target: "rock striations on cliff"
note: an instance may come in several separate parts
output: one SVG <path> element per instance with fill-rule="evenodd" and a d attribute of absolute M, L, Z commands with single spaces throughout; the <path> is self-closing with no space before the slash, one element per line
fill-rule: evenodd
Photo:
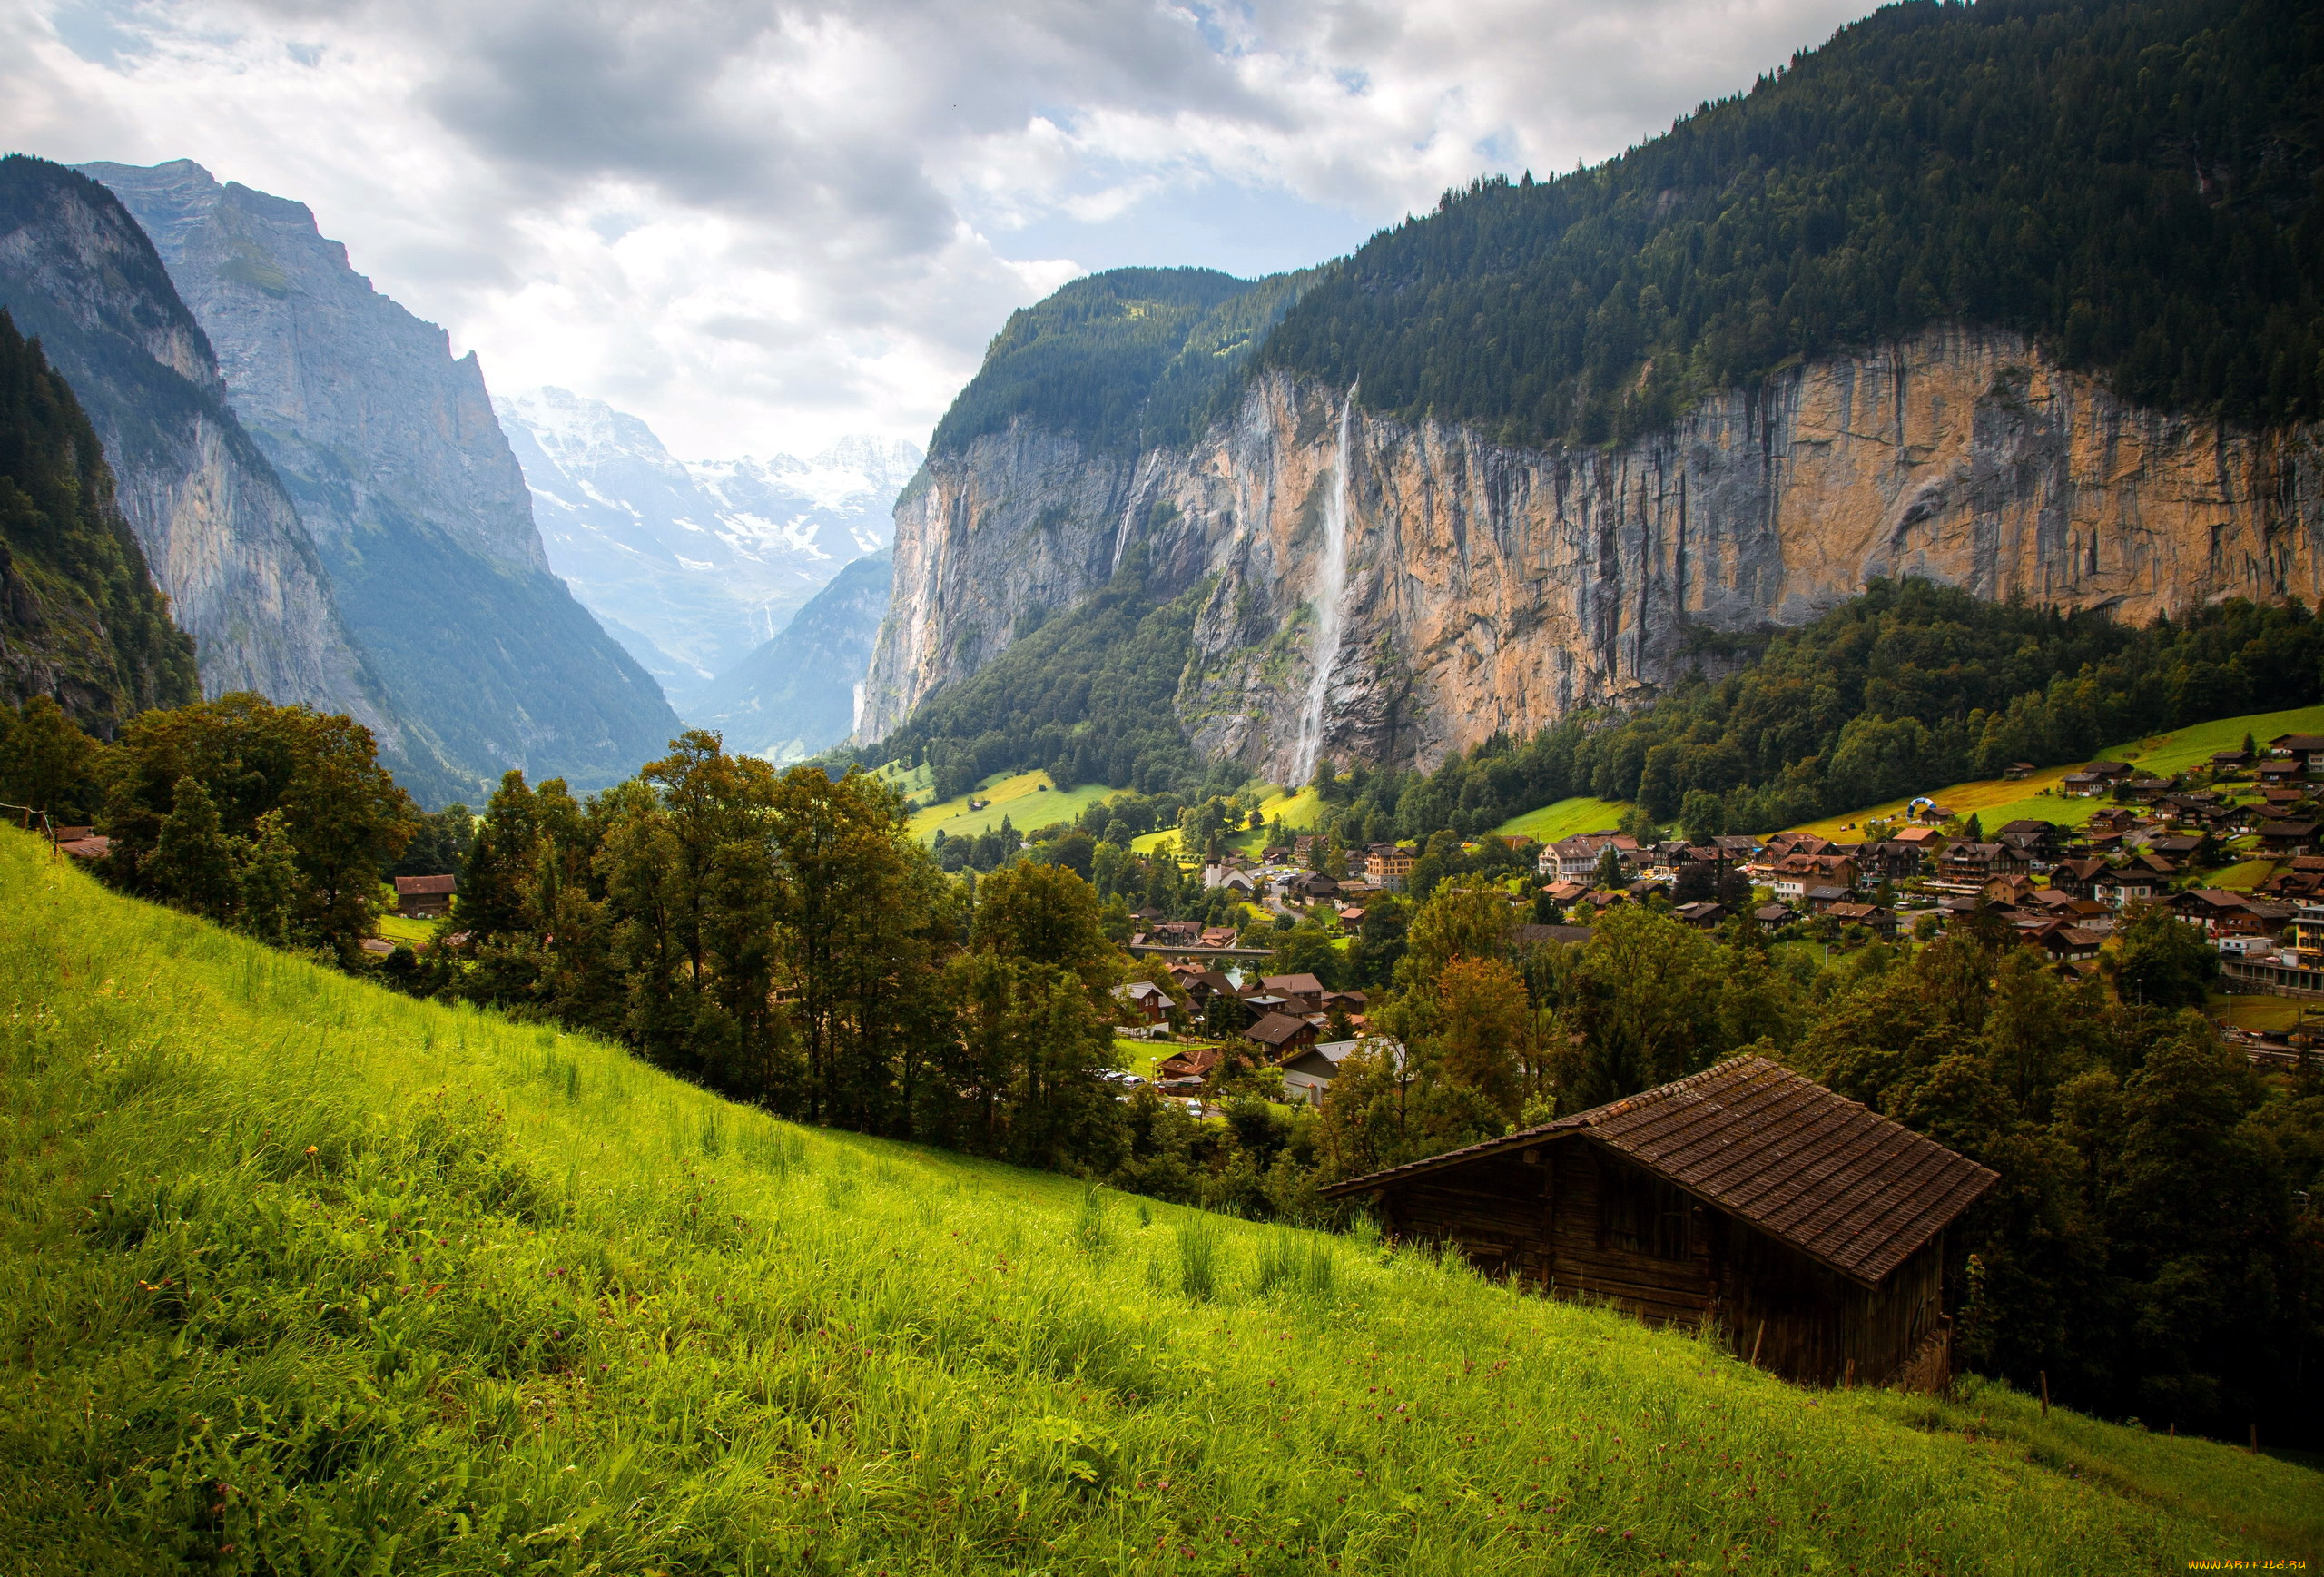
<path fill-rule="evenodd" d="M 473 796 L 509 767 L 593 785 L 620 779 L 659 751 L 678 725 L 657 685 L 570 595 L 544 554 L 524 477 L 499 426 L 475 354 L 454 359 L 443 329 L 416 318 L 350 268 L 343 245 L 321 236 L 306 205 L 215 180 L 197 163 L 182 160 L 146 168 L 96 163 L 80 168 L 114 192 L 152 237 L 177 290 L 214 346 L 229 399 L 293 498 L 349 626 L 411 735 L 404 771 L 423 797 Z"/>
<path fill-rule="evenodd" d="M 2008 333 L 1951 325 L 1868 353 L 1816 359 L 1760 387 L 1707 399 L 1665 435 L 1614 448 L 1505 447 L 1461 424 L 1398 421 L 1355 406 L 1345 427 L 1345 590 L 1318 716 L 1309 724 L 1323 541 L 1349 392 L 1278 372 L 1253 379 L 1232 415 L 1191 444 L 1126 456 L 1094 452 L 1025 421 L 932 458 L 898 508 L 893 600 L 869 675 L 859 738 L 877 742 L 938 686 L 979 670 L 1035 612 L 1066 609 L 1106 583 L 1128 542 L 1147 545 L 1156 596 L 1211 581 L 1176 706 L 1197 749 L 1279 780 L 1297 774 L 1304 723 L 1334 761 L 1426 765 L 1501 732 L 1530 733 L 1578 706 L 1643 700 L 1706 660 L 1704 636 L 1803 621 L 1881 575 L 1922 574 L 1989 596 L 2115 609 L 2139 619 L 2218 596 L 2324 598 L 2324 440 L 2313 429 L 2252 434 L 2130 406 Z"/>
<path fill-rule="evenodd" d="M 1137 545 L 1143 596 L 1206 588 L 1174 707 L 1189 740 L 1214 761 L 1294 777 L 1319 754 L 1404 766 L 1589 705 L 1640 701 L 1738 646 L 1732 634 L 1803 619 L 1878 576 L 1916 572 L 1992 596 L 2150 616 L 2213 597 L 2319 596 L 2319 428 L 2324 410 L 2324 12 L 2284 0 L 2098 0 L 2072 5 L 1888 5 L 1605 163 L 1550 179 L 1482 177 L 1297 283 L 1237 282 L 1193 271 L 1122 271 L 1075 281 L 1011 318 L 938 431 L 898 519 L 894 607 L 870 675 L 863 738 L 888 737 L 914 706 L 1105 583 Z M 1045 749 L 1101 721 L 1077 712 Z"/>
<path fill-rule="evenodd" d="M 0 302 L 68 381 L 100 439 L 115 482 L 115 499 L 179 625 L 194 638 L 203 691 L 212 695 L 240 689 L 352 715 L 375 731 L 387 758 L 399 761 L 404 737 L 374 675 L 345 628 L 324 571 L 289 496 L 234 413 L 208 340 L 178 295 L 145 233 L 106 188 L 55 163 L 15 154 L 0 162 Z"/>

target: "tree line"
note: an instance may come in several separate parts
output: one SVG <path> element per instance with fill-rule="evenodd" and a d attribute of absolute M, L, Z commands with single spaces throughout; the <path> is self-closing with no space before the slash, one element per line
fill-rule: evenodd
<path fill-rule="evenodd" d="M 1636 803 L 1642 831 L 1675 823 L 1692 837 L 1766 833 L 1956 782 L 1997 776 L 2014 761 L 2044 766 L 2083 762 L 2109 744 L 2223 715 L 2312 705 L 2324 693 L 2324 624 L 2300 604 L 2221 603 L 2138 628 L 2105 616 L 1984 602 L 1959 589 L 1910 578 L 1879 583 L 1807 625 L 1769 636 L 1748 665 L 1717 679 L 1697 673 L 1644 708 L 1576 714 L 1523 741 L 1496 736 L 1425 773 L 1324 768 L 1317 782 L 1328 807 L 1319 824 L 1351 846 L 1452 830 L 1472 837 L 1526 811 L 1576 795 Z M 1735 654 L 1706 653 L 1706 665 L 1734 661 Z"/>
<path fill-rule="evenodd" d="M 901 797 L 872 774 L 776 769 L 691 733 L 629 781 L 587 796 L 510 774 L 481 816 L 422 816 L 377 764 L 369 734 L 347 719 L 232 696 L 140 715 L 101 744 L 45 702 L 0 715 L 0 788 L 94 820 L 115 841 L 99 872 L 121 888 L 337 961 L 415 995 L 455 998 L 607 1037 L 679 1075 L 797 1119 L 923 1141 L 1248 1215 L 1328 1223 L 1321 1187 L 1643 1089 L 1745 1050 L 1777 1059 L 2001 1171 L 2004 1185 L 1962 1226 L 1956 1313 L 1970 1361 L 2022 1384 L 2044 1372 L 2061 1398 L 2094 1411 L 2218 1432 L 2257 1418 L 2288 1438 L 2313 1414 L 2306 1368 L 2324 1313 L 2324 1240 L 2311 1200 L 2324 1179 L 2324 1068 L 2261 1077 L 2199 1016 L 2214 955 L 2165 911 L 2134 916 L 2103 977 L 2062 980 L 1991 916 L 1971 915 L 1926 945 L 1846 941 L 1830 959 L 1777 946 L 1740 921 L 1715 937 L 1678 923 L 1661 900 L 1614 908 L 1582 946 L 1540 940 L 1506 882 L 1520 862 L 1500 841 L 1431 835 L 1425 891 L 1380 901 L 1345 949 L 1311 920 L 1279 929 L 1270 969 L 1368 989 L 1371 1035 L 1316 1109 L 1281 1106 L 1280 1071 L 1234 1052 L 1242 1024 L 1216 1000 L 1205 1026 L 1228 1044 L 1210 1123 L 1119 1079 L 1112 989 L 1132 977 L 1163 983 L 1181 1020 L 1194 1009 L 1186 986 L 1118 946 L 1130 901 L 1214 902 L 1173 859 L 1135 855 L 1110 834 L 1162 813 L 1164 797 L 1099 808 L 990 872 L 950 873 L 910 835 Z M 462 871 L 456 916 L 438 945 L 370 963 L 360 951 L 391 867 L 454 854 Z M 2114 661 L 2146 637 L 2063 623 L 2058 649 Z M 1986 652 L 2003 691 L 2034 662 L 2022 640 Z M 1955 681 L 1980 669 L 1974 641 L 1949 649 Z M 1878 620 L 1834 647 L 1878 650 Z M 1215 808 L 1220 826 L 1254 808 L 1241 794 Z M 1211 816 L 1207 802 L 1177 807 L 1182 826 Z M 1828 684 L 1843 670 L 1801 656 Z"/>
<path fill-rule="evenodd" d="M 1373 240 L 1297 302 L 1270 337 L 1258 361 L 1360 389 L 1364 403 L 1406 419 L 1462 419 L 1515 444 L 1623 442 L 1667 428 L 1702 395 L 1761 380 L 1800 358 L 1880 344 L 1949 320 L 2022 332 L 2066 366 L 2103 375 L 2126 399 L 2248 427 L 2316 420 L 2324 407 L 2324 19 L 2297 0 L 1984 0 L 1973 6 L 1922 2 L 1888 6 L 1618 159 L 1548 181 L 1483 179 Z"/>

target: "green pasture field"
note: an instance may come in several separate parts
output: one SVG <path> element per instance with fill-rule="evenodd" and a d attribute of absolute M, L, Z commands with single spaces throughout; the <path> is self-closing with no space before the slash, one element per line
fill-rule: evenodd
<path fill-rule="evenodd" d="M 1538 843 L 1551 843 L 1583 833 L 1614 830 L 1630 808 L 1629 803 L 1579 796 L 1564 799 L 1510 819 L 1494 829 L 1492 835 L 1529 837 Z"/>
<path fill-rule="evenodd" d="M 2204 1011 L 2208 1016 L 2240 1029 L 2250 1030 L 2286 1031 L 2309 1022 L 2324 1027 L 2324 1001 L 2257 994 L 2231 994 L 2213 992 L 2208 999 Z"/>
<path fill-rule="evenodd" d="M 2099 1424 L 1975 1381 L 1950 1399 L 1788 1386 L 1702 1339 L 1496 1286 L 1422 1247 L 1241 1222 L 896 1143 L 792 1126 L 654 1071 L 612 1046 L 467 1009 L 418 1002 L 103 889 L 28 835 L 0 830 L 0 1089 L 9 1118 L 0 1138 L 0 1544 L 8 1572 L 65 1574 L 259 1572 L 1321 1574 L 1431 1577 L 1691 1572 L 2167 1572 L 2200 1557 L 2314 1556 L 2324 1545 L 2324 1476 L 2239 1447 Z"/>
<path fill-rule="evenodd" d="M 1255 855 L 1265 847 L 1274 823 L 1279 819 L 1290 830 L 1313 827 L 1323 807 L 1321 798 L 1311 786 L 1292 793 L 1272 788 L 1261 800 L 1259 807 L 1267 825 L 1258 828 L 1246 828 L 1222 840 L 1226 848 Z M 1134 837 L 1130 846 L 1134 852 L 1146 854 L 1177 850 L 1177 829 L 1167 829 Z"/>
<path fill-rule="evenodd" d="M 438 922 L 410 918 L 394 914 L 380 916 L 377 927 L 377 934 L 386 941 L 414 946 L 432 942 L 436 935 Z"/>
<path fill-rule="evenodd" d="M 1059 791 L 1045 771 L 990 777 L 969 795 L 934 804 L 913 813 L 908 825 L 913 837 L 930 843 L 940 830 L 949 837 L 970 836 L 998 828 L 1005 815 L 1020 833 L 1078 816 L 1088 806 L 1106 801 L 1122 791 L 1100 785 L 1085 785 L 1071 791 Z M 987 809 L 970 813 L 966 803 L 971 797 L 991 801 Z"/>
<path fill-rule="evenodd" d="M 2214 752 L 2237 748 L 2247 731 L 2262 745 L 2270 737 L 2289 733 L 2324 732 L 2324 705 L 2292 710 L 2220 719 L 2109 747 L 2093 758 L 2125 761 L 2161 776 L 2202 765 Z M 1939 804 L 1963 816 L 1974 812 L 1988 833 L 2014 819 L 2039 819 L 2078 827 L 2109 801 L 2068 797 L 2049 793 L 2073 767 L 2062 765 L 2039 772 L 2023 780 L 1991 779 L 1955 784 L 1928 792 Z M 1869 820 L 1902 815 L 1910 800 L 1901 799 L 1802 824 L 1793 829 L 1835 838 Z"/>

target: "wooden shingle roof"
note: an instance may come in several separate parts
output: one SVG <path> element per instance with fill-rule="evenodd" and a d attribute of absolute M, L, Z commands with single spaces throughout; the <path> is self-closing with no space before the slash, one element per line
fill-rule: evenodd
<path fill-rule="evenodd" d="M 1998 1175 L 1766 1059 L 1746 1055 L 1668 1085 L 1515 1134 L 1332 1186 L 1327 1198 L 1363 1192 L 1485 1157 L 1571 1137 L 1586 1137 L 1863 1285 L 1876 1285 L 1992 1188 Z"/>

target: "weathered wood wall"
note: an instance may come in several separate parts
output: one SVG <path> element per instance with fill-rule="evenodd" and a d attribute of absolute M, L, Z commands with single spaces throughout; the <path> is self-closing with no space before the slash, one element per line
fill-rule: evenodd
<path fill-rule="evenodd" d="M 1571 1138 L 1525 1152 L 1506 1152 L 1389 1186 L 1377 1197 L 1384 1226 L 1393 1234 L 1454 1244 L 1486 1273 L 1512 1277 L 1554 1296 L 1604 1301 L 1651 1323 L 1694 1328 L 1716 1321 L 1738 1353 L 1792 1380 L 1820 1385 L 1886 1383 L 1913 1365 L 1916 1375 L 1945 1327 L 1941 1306 L 1943 1237 L 1933 1238 L 1875 1289 L 1866 1288 L 1718 1208 L 1695 1201 L 1682 1256 L 1640 1253 L 1610 1240 L 1606 1207 L 1612 1190 L 1650 1184 L 1650 1175 L 1595 1143 Z"/>

